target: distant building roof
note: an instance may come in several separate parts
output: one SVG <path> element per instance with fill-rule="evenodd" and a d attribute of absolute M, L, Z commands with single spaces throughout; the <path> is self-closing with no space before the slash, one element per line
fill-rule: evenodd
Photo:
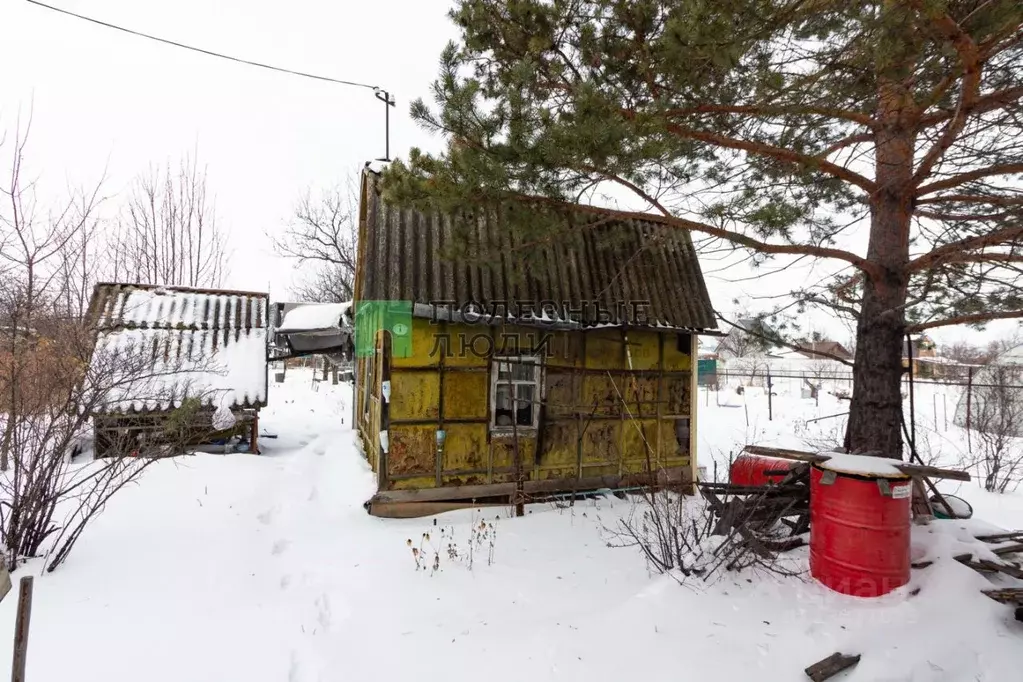
<path fill-rule="evenodd" d="M 853 360 L 853 354 L 846 349 L 841 343 L 829 340 L 822 340 L 820 341 L 796 344 L 799 346 L 798 352 L 808 357 L 826 359 L 830 356 L 846 360 Z"/>
<path fill-rule="evenodd" d="M 389 205 L 379 193 L 377 174 L 365 170 L 363 176 L 358 287 L 359 300 L 409 301 L 421 305 L 479 305 L 486 314 L 504 315 L 495 308 L 531 300 L 541 315 L 540 302 L 548 301 L 579 314 L 573 318 L 585 328 L 608 324 L 695 330 L 716 328 L 715 316 L 689 232 L 651 220 L 623 219 L 610 212 L 565 212 L 564 229 L 526 246 L 498 217 L 467 212 L 463 219 Z M 472 257 L 450 254 L 467 245 Z"/>
<path fill-rule="evenodd" d="M 279 333 L 314 332 L 338 331 L 346 326 L 345 313 L 352 307 L 351 301 L 342 303 L 310 303 L 297 305 L 285 313 L 283 321 L 275 331 Z"/>
<path fill-rule="evenodd" d="M 197 398 L 206 406 L 255 407 L 266 403 L 267 381 L 267 334 L 268 294 L 183 287 L 112 283 L 96 284 L 90 304 L 90 317 L 97 333 L 93 364 L 109 353 L 146 354 L 148 372 L 145 381 L 128 376 L 104 402 L 103 412 L 140 412 L 165 410 L 181 405 L 186 398 Z"/>

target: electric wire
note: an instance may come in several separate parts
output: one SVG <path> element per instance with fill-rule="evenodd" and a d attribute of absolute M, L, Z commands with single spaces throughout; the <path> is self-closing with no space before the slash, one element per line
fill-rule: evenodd
<path fill-rule="evenodd" d="M 232 56 L 206 49 L 193 46 L 134 30 L 79 14 L 35 0 L 25 0 L 31 4 L 79 19 L 95 24 L 159 42 L 165 44 L 247 65 L 283 73 L 336 84 L 369 89 L 375 92 L 385 92 L 381 87 L 369 84 L 333 78 L 285 68 Z"/>

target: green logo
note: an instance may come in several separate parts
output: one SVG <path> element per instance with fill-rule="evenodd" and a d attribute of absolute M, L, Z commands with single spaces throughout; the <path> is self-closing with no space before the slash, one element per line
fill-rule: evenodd
<path fill-rule="evenodd" d="M 405 358 L 412 355 L 411 339 L 412 301 L 397 301 L 375 300 L 357 302 L 355 309 L 355 351 L 357 357 L 369 357 L 375 353 L 378 334 L 379 330 L 386 330 L 390 335 L 392 356 Z"/>

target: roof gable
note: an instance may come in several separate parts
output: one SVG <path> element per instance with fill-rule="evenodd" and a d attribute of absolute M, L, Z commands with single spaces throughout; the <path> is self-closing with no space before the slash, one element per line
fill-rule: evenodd
<path fill-rule="evenodd" d="M 588 326 L 621 325 L 699 330 L 716 328 L 715 316 L 689 233 L 651 220 L 625 219 L 612 213 L 587 210 L 568 214 L 557 232 L 528 242 L 514 232 L 500 214 L 468 211 L 457 217 L 390 205 L 380 194 L 377 175 L 364 170 L 360 217 L 360 249 L 357 275 L 358 299 L 404 301 L 431 306 L 476 306 L 486 314 L 516 317 L 508 308 L 527 307 L 534 315 L 551 317 L 541 302 L 569 315 L 560 317 Z"/>

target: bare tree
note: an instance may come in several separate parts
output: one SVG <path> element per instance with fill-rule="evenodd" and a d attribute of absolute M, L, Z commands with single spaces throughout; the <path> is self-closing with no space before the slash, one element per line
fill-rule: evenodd
<path fill-rule="evenodd" d="M 342 302 L 352 300 L 357 252 L 356 223 L 358 196 L 355 182 L 350 176 L 345 184 L 323 191 L 315 199 L 309 191 L 298 202 L 293 217 L 281 235 L 269 235 L 275 251 L 280 255 L 314 267 L 294 288 L 295 296 L 305 301 L 322 302 Z"/>
<path fill-rule="evenodd" d="M 993 357 L 992 350 L 990 346 L 986 348 L 974 345 L 964 341 L 960 341 L 947 346 L 943 350 L 943 355 L 947 358 L 961 365 L 980 365 L 987 364 Z"/>
<path fill-rule="evenodd" d="M 727 335 L 721 338 L 717 348 L 718 354 L 726 357 L 739 358 L 764 355 L 771 345 L 770 339 L 773 335 L 772 331 L 766 325 L 762 318 L 746 312 L 740 312 L 736 317 L 735 323 L 728 331 Z"/>
<path fill-rule="evenodd" d="M 116 247 L 111 250 L 113 279 L 147 284 L 204 287 L 218 287 L 226 273 L 226 236 L 217 222 L 214 200 L 208 193 L 206 170 L 191 156 L 185 156 L 175 170 L 169 163 L 162 168 L 154 166 L 136 178 L 131 186 L 114 235 Z"/>
<path fill-rule="evenodd" d="M 1023 479 L 1023 420 L 1023 366 L 992 364 L 985 369 L 982 384 L 975 388 L 971 397 L 972 427 L 978 445 L 976 463 L 983 475 L 985 489 L 990 492 L 1004 493 L 1014 491 Z"/>
<path fill-rule="evenodd" d="M 166 397 L 176 384 L 189 386 L 187 372 L 217 371 L 221 368 L 198 367 L 208 359 L 186 366 L 179 358 L 157 359 L 150 344 L 94 348 L 95 332 L 83 310 L 94 273 L 96 217 L 100 186 L 89 192 L 74 190 L 55 210 L 44 210 L 37 200 L 35 183 L 25 178 L 27 132 L 18 127 L 13 135 L 9 171 L 0 188 L 0 429 L 0 467 L 7 473 L 0 477 L 0 539 L 11 571 L 24 559 L 48 554 L 47 568 L 51 570 L 64 561 L 84 530 L 116 492 L 135 479 L 154 461 L 153 457 L 128 457 L 129 453 L 160 456 L 182 452 L 187 442 L 171 419 L 161 435 L 162 448 L 139 453 L 139 443 L 126 441 L 113 444 L 114 456 L 93 462 L 72 463 L 72 453 L 88 442 L 92 414 L 130 396 L 135 399 Z"/>

